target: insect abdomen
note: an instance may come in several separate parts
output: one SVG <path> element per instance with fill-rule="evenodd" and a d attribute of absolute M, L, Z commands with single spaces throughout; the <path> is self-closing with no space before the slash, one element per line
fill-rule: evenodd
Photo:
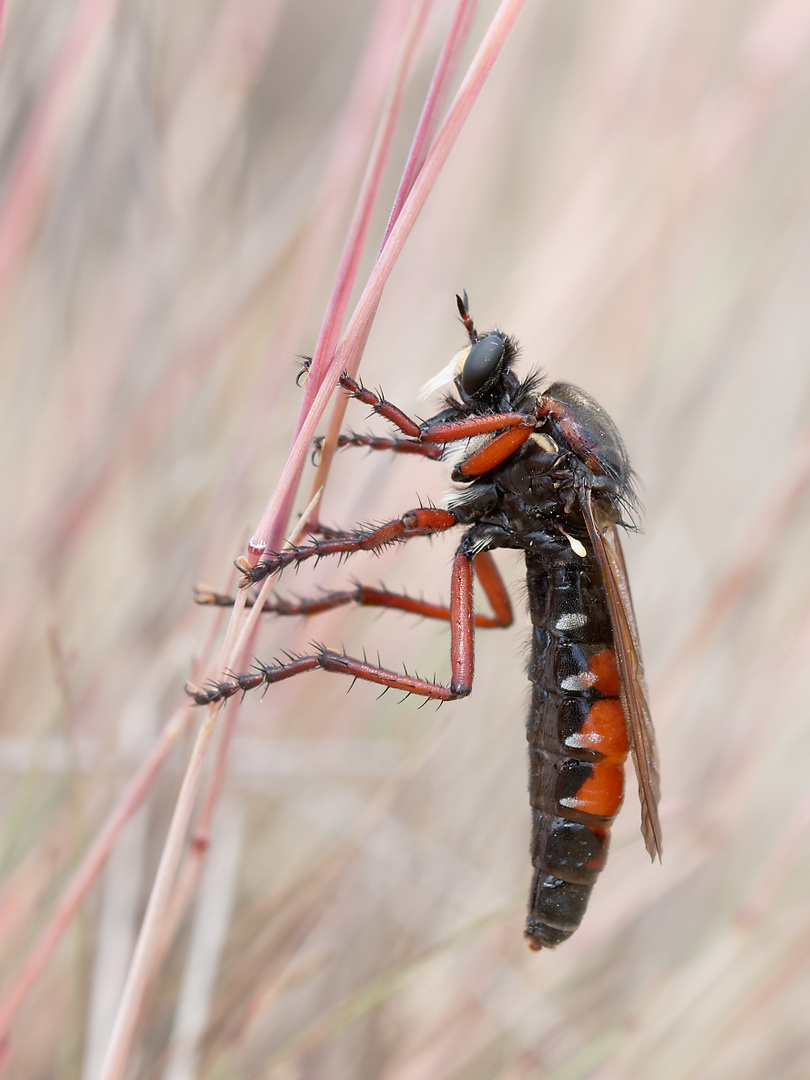
<path fill-rule="evenodd" d="M 547 564 L 528 558 L 528 579 L 533 638 L 529 677 L 532 685 L 532 701 L 527 728 L 530 756 L 530 800 L 533 811 L 532 860 L 535 869 L 525 933 L 531 948 L 552 947 L 567 939 L 581 923 L 595 878 L 604 866 L 609 842 L 609 826 L 621 806 L 628 741 L 620 695 L 607 600 L 596 563 L 572 554 L 572 561 L 549 569 Z"/>

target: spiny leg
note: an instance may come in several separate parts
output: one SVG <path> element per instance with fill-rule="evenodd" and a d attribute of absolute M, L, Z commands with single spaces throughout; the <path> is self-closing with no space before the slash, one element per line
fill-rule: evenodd
<path fill-rule="evenodd" d="M 345 371 L 339 378 L 340 385 L 352 397 L 369 406 L 373 412 L 395 425 L 407 438 L 386 440 L 352 434 L 339 437 L 338 446 L 368 446 L 374 449 L 388 449 L 397 452 L 420 453 L 428 457 L 440 457 L 425 449 L 420 451 L 419 446 L 435 445 L 443 448 L 447 444 L 491 432 L 495 437 L 457 466 L 458 472 L 467 478 L 482 475 L 504 461 L 530 437 L 539 419 L 559 413 L 549 399 L 540 397 L 531 413 L 515 412 L 480 415 L 450 420 L 431 420 L 419 423 L 383 396 L 369 390 Z M 477 337 L 464 303 L 459 300 L 459 309 L 472 340 Z M 575 423 L 562 405 L 565 414 L 558 418 L 569 427 Z M 582 445 L 588 440 L 577 424 L 575 435 Z"/>
<path fill-rule="evenodd" d="M 512 436 L 512 445 L 494 464 L 507 458 L 533 431 L 536 421 L 535 413 L 497 413 L 445 421 L 428 421 L 418 424 L 394 404 L 369 390 L 345 373 L 340 377 L 340 383 L 351 396 L 370 406 L 373 412 L 388 420 L 407 436 L 422 443 L 442 445 L 482 434 L 501 432 L 505 435 L 509 429 L 518 429 L 521 434 Z M 491 463 L 482 472 L 495 466 Z"/>
<path fill-rule="evenodd" d="M 262 604 L 262 613 L 290 616 L 310 616 L 350 604 L 362 606 L 395 609 L 426 617 L 448 621 L 450 617 L 450 606 L 434 604 L 407 595 L 356 583 L 351 589 L 325 592 L 319 597 L 290 600 L 275 596 Z M 490 553 L 484 551 L 473 558 L 473 567 L 493 610 L 493 615 L 475 613 L 474 626 L 484 628 L 503 627 L 511 624 L 512 612 L 508 594 Z M 228 607 L 234 605 L 234 597 L 207 589 L 196 589 L 195 602 L 204 605 Z M 253 607 L 253 598 L 247 598 L 246 607 Z"/>
<path fill-rule="evenodd" d="M 472 572 L 472 557 L 460 551 L 455 556 L 451 578 L 451 592 L 448 613 L 451 635 L 450 657 L 451 663 L 451 682 L 448 686 L 402 672 L 397 672 L 316 645 L 312 654 L 290 657 L 285 663 L 259 664 L 254 672 L 239 674 L 215 683 L 206 689 L 187 684 L 187 691 L 197 705 L 205 705 L 223 701 L 237 693 L 278 682 L 302 673 L 320 668 L 439 701 L 453 700 L 470 694 L 473 674 L 473 649 L 474 625 Z"/>
<path fill-rule="evenodd" d="M 382 396 L 369 390 L 345 371 L 338 381 L 350 396 L 369 406 L 373 412 L 394 424 L 404 435 L 421 443 L 438 444 L 442 445 L 481 434 L 501 432 L 501 436 L 492 441 L 491 446 L 498 444 L 499 452 L 491 453 L 480 469 L 472 469 L 464 475 L 479 475 L 504 460 L 527 439 L 534 429 L 537 417 L 534 413 L 498 413 L 446 421 L 429 421 L 418 423 L 399 408 Z M 509 429 L 518 429 L 508 437 Z"/>
<path fill-rule="evenodd" d="M 292 564 L 297 564 L 309 558 L 319 558 L 336 554 L 348 554 L 365 550 L 378 550 L 390 544 L 407 540 L 416 536 L 429 536 L 453 527 L 457 524 L 456 516 L 452 511 L 435 508 L 418 508 L 373 529 L 360 529 L 345 533 L 329 533 L 322 539 L 313 538 L 310 544 L 289 547 L 280 552 L 271 554 L 252 567 L 243 560 L 236 561 L 238 567 L 245 574 L 240 583 L 241 588 L 260 581 L 268 575 Z"/>
<path fill-rule="evenodd" d="M 406 436 L 413 439 L 419 438 L 421 431 L 422 425 L 407 415 L 404 411 L 385 399 L 382 393 L 377 394 L 369 390 L 359 381 L 350 376 L 348 372 L 344 371 L 339 378 L 339 383 L 349 396 L 371 407 L 372 411 L 392 423 Z M 307 360 L 304 364 L 304 370 L 308 371 L 311 363 Z"/>
<path fill-rule="evenodd" d="M 442 459 L 443 447 L 439 444 L 422 443 L 413 439 L 405 439 L 387 438 L 355 433 L 348 433 L 339 435 L 336 448 L 359 447 L 377 451 L 389 451 L 401 454 L 413 454 L 436 460 Z M 319 436 L 313 439 L 313 448 L 316 453 L 322 450 L 325 442 L 325 436 Z"/>

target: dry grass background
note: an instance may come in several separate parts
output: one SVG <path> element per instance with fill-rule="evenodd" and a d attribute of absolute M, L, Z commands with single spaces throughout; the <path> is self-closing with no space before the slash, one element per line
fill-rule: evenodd
<path fill-rule="evenodd" d="M 645 489 L 646 530 L 626 543 L 662 755 L 665 863 L 649 866 L 632 794 L 615 828 L 612 853 L 580 932 L 555 953 L 529 955 L 521 938 L 529 868 L 523 725 L 525 614 L 509 630 L 479 633 L 474 695 L 439 711 L 318 673 L 249 697 L 240 710 L 204 866 L 193 844 L 173 896 L 127 1074 L 133 1077 L 370 1077 L 388 1080 L 805 1078 L 810 1070 L 810 843 L 808 704 L 810 406 L 810 8 L 799 0 L 550 0 L 526 5 L 392 275 L 365 354 L 363 377 L 405 408 L 428 414 L 417 388 L 463 343 L 452 294 L 466 287 L 479 326 L 497 324 L 520 337 L 526 363 L 588 388 L 618 421 Z M 209 655 L 218 617 L 190 602 L 194 583 L 233 589 L 232 559 L 243 551 L 284 462 L 300 400 L 294 358 L 314 347 L 376 117 L 355 126 L 339 171 L 332 147 L 378 11 L 372 0 L 239 0 L 199 3 L 28 0 L 7 5 L 0 72 L 4 199 L 0 220 L 0 311 L 3 365 L 2 875 L 0 953 L 6 1004 L 70 880 L 172 716 L 186 726 L 65 935 L 47 947 L 44 971 L 13 1017 L 5 1047 L 8 1077 L 97 1077 L 200 712 L 176 712 L 196 657 Z M 342 612 L 263 625 L 254 650 L 264 658 L 312 639 L 378 649 L 384 662 L 447 675 L 448 630 L 395 613 Z M 441 466 L 360 452 L 339 456 L 323 504 L 326 523 L 382 520 L 444 490 Z M 450 539 L 283 576 L 278 591 L 306 593 L 356 576 L 440 598 L 447 595 Z M 451 8 L 437 2 L 411 79 L 360 279 L 368 274 Z M 484 2 L 472 30 L 470 56 L 496 5 Z M 384 431 L 350 404 L 347 426 Z M 498 559 L 520 593 L 519 560 Z"/>

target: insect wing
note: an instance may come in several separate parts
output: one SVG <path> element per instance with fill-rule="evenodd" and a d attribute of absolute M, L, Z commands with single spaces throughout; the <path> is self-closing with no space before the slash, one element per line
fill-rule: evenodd
<path fill-rule="evenodd" d="M 580 501 L 587 528 L 601 569 L 608 599 L 620 682 L 620 692 L 629 734 L 630 748 L 638 780 L 641 809 L 641 829 L 647 850 L 653 859 L 662 854 L 662 835 L 658 812 L 660 789 L 658 759 L 638 636 L 624 559 L 615 525 L 599 526 L 595 516 L 589 490 Z"/>

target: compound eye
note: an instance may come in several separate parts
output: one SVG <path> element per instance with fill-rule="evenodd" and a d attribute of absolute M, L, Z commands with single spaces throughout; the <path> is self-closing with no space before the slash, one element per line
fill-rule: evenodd
<path fill-rule="evenodd" d="M 460 388 L 470 397 L 478 396 L 491 386 L 500 373 L 504 350 L 505 340 L 499 333 L 492 333 L 483 338 L 472 346 L 464 362 L 459 381 Z"/>

